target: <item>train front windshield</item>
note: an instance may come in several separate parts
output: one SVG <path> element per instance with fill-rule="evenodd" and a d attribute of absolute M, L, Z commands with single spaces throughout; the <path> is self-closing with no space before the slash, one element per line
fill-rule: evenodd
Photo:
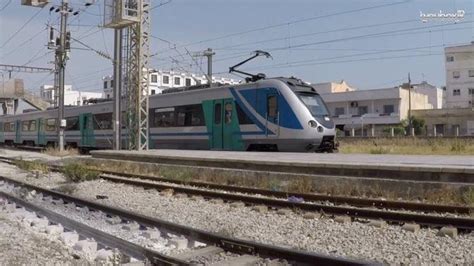
<path fill-rule="evenodd" d="M 320 95 L 309 93 L 299 93 L 298 95 L 310 111 L 313 116 L 316 117 L 322 117 L 329 116 L 329 113 Z"/>

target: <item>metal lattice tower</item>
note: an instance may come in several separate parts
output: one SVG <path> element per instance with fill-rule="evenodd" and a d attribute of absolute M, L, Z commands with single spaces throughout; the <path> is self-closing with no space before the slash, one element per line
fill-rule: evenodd
<path fill-rule="evenodd" d="M 148 106 L 149 78 L 148 73 L 149 51 L 150 17 L 149 12 L 150 4 L 150 0 L 105 0 L 105 27 L 117 29 L 121 29 L 121 47 L 116 48 L 122 50 L 121 67 L 122 80 L 114 82 L 120 82 L 122 89 L 121 95 L 125 101 L 126 113 L 125 122 L 129 137 L 127 147 L 131 150 L 144 150 L 148 149 L 148 134 L 149 130 L 148 119 Z"/>
<path fill-rule="evenodd" d="M 149 48 L 150 18 L 149 14 L 150 0 L 142 0 L 141 22 L 128 27 L 129 49 L 129 55 L 127 64 L 128 68 L 125 78 L 128 86 L 125 87 L 127 92 L 127 110 L 129 137 L 128 148 L 131 150 L 148 150 L 149 125 L 148 122 L 149 99 L 148 101 L 149 85 L 148 65 L 149 61 Z"/>

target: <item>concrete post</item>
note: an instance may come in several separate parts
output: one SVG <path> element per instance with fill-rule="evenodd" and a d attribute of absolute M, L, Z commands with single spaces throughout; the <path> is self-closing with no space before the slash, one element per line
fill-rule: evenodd
<path fill-rule="evenodd" d="M 375 137 L 375 126 L 373 123 L 371 126 L 371 137 Z"/>
<path fill-rule="evenodd" d="M 433 125 L 433 136 L 436 137 L 437 135 L 436 129 L 436 125 Z"/>
<path fill-rule="evenodd" d="M 456 126 L 455 131 L 455 136 L 458 137 L 459 135 L 459 126 Z"/>
<path fill-rule="evenodd" d="M 392 126 L 390 129 L 391 137 L 394 137 L 394 129 Z"/>
<path fill-rule="evenodd" d="M 413 127 L 411 128 L 410 129 L 411 132 L 410 133 L 413 138 L 415 135 L 415 129 Z"/>
<path fill-rule="evenodd" d="M 351 137 L 355 137 L 355 129 L 353 128 L 351 128 Z"/>

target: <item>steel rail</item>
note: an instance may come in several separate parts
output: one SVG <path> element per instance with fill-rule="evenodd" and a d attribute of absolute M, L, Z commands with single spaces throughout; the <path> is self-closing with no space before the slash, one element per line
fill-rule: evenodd
<path fill-rule="evenodd" d="M 64 216 L 34 204 L 28 202 L 24 200 L 1 191 L 0 192 L 0 196 L 25 208 L 47 218 L 54 223 L 61 224 L 63 227 L 72 231 L 76 231 L 79 235 L 94 239 L 99 243 L 107 247 L 116 248 L 126 255 L 137 259 L 150 261 L 154 265 L 190 265 L 187 262 L 179 259 L 164 255 L 157 252 L 138 245 L 114 236 L 68 218 Z"/>
<path fill-rule="evenodd" d="M 151 189 L 172 189 L 178 193 L 184 193 L 192 195 L 197 195 L 210 198 L 219 198 L 231 201 L 240 201 L 245 203 L 255 205 L 261 204 L 274 207 L 285 208 L 295 208 L 307 211 L 317 211 L 337 215 L 347 215 L 355 218 L 370 219 L 382 219 L 389 222 L 398 223 L 410 223 L 412 222 L 431 227 L 453 226 L 461 230 L 466 230 L 470 231 L 474 230 L 474 219 L 459 217 L 448 217 L 432 215 L 426 215 L 402 212 L 376 210 L 364 208 L 349 207 L 341 206 L 332 206 L 321 204 L 317 204 L 302 202 L 293 202 L 286 200 L 276 199 L 261 197 L 237 194 L 226 193 L 214 191 L 166 185 L 110 176 L 104 175 L 100 176 L 108 181 L 119 182 Z"/>
<path fill-rule="evenodd" d="M 218 234 L 173 223 L 140 214 L 119 208 L 114 208 L 109 206 L 68 195 L 15 180 L 0 175 L 1 180 L 39 192 L 67 202 L 72 202 L 80 206 L 87 206 L 88 208 L 124 218 L 128 220 L 135 221 L 144 226 L 150 227 L 165 228 L 170 231 L 191 237 L 199 241 L 220 246 L 225 250 L 239 253 L 254 254 L 264 257 L 284 259 L 295 262 L 300 265 L 328 264 L 333 265 L 365 265 L 373 263 L 353 259 L 331 256 L 279 247 L 238 239 L 222 236 Z"/>
<path fill-rule="evenodd" d="M 336 204 L 336 205 L 347 204 L 358 207 L 372 207 L 381 208 L 402 209 L 406 210 L 448 213 L 469 214 L 474 211 L 472 207 L 463 206 L 431 204 L 403 201 L 396 201 L 376 199 L 336 196 L 332 196 L 320 194 L 301 193 L 276 191 L 255 188 L 217 184 L 213 183 L 190 181 L 182 181 L 166 178 L 142 175 L 116 172 L 107 170 L 101 170 L 99 171 L 105 174 L 114 175 L 132 178 L 136 178 L 146 180 L 164 182 L 182 185 L 186 185 L 206 188 L 251 194 L 259 194 L 264 196 L 280 198 L 286 199 L 290 196 L 301 198 L 307 201 L 327 201 Z"/>

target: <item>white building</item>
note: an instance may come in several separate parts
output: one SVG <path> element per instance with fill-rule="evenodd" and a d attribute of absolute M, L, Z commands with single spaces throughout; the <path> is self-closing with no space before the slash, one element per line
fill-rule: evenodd
<path fill-rule="evenodd" d="M 344 130 L 346 135 L 371 136 L 381 135 L 383 131 L 396 126 L 403 120 L 408 118 L 409 102 L 409 90 L 400 86 L 395 87 L 367 90 L 358 90 L 354 89 L 350 90 L 342 89 L 321 94 L 328 107 L 336 125 L 339 129 Z M 438 108 L 442 106 L 443 90 L 424 82 L 420 84 L 413 84 L 411 92 L 411 110 L 417 110 Z"/>
<path fill-rule="evenodd" d="M 189 73 L 180 72 L 172 71 L 167 71 L 157 70 L 149 73 L 150 86 L 149 89 L 149 95 L 161 94 L 164 89 L 180 87 L 191 86 L 203 84 L 207 84 L 207 79 L 205 75 L 200 75 Z M 105 98 L 113 98 L 113 91 L 114 83 L 113 76 L 109 75 L 102 78 L 103 82 L 103 86 Z M 230 84 L 237 84 L 240 82 L 234 79 L 226 78 L 216 77 L 212 76 L 213 83 Z"/>
<path fill-rule="evenodd" d="M 446 81 L 447 92 L 446 93 L 446 108 L 463 108 L 474 107 L 474 42 L 471 42 L 471 44 L 458 46 L 448 47 L 445 48 L 445 59 Z"/>
<path fill-rule="evenodd" d="M 64 100 L 64 106 L 79 106 L 83 105 L 84 101 L 91 99 L 102 98 L 103 94 L 101 93 L 93 92 L 73 91 L 71 85 L 65 85 Z M 42 85 L 40 88 L 40 95 L 43 100 L 53 103 L 56 97 L 53 85 Z"/>

